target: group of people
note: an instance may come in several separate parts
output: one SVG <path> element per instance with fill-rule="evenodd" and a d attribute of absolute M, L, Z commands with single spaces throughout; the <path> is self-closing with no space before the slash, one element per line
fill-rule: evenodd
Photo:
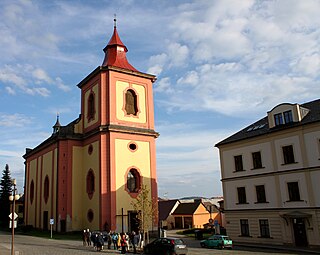
<path fill-rule="evenodd" d="M 83 230 L 83 246 L 93 246 L 96 251 L 101 251 L 104 247 L 105 242 L 109 250 L 113 243 L 113 249 L 121 251 L 121 254 L 126 254 L 126 252 L 132 249 L 133 253 L 137 254 L 137 250 L 142 249 L 144 244 L 143 241 L 143 233 L 139 232 L 132 231 L 131 233 L 121 233 L 121 234 L 114 232 L 108 231 L 110 232 L 92 232 L 88 229 Z"/>

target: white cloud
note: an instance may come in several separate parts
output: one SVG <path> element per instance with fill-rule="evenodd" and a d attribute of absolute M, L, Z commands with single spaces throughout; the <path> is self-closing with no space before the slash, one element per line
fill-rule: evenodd
<path fill-rule="evenodd" d="M 53 82 L 52 80 L 44 70 L 39 68 L 35 68 L 32 72 L 32 76 L 38 80 L 41 81 L 43 81 L 49 84 Z"/>
<path fill-rule="evenodd" d="M 13 95 L 17 94 L 16 93 L 14 89 L 8 86 L 5 87 L 5 88 L 8 94 Z"/>
<path fill-rule="evenodd" d="M 23 127 L 31 123 L 31 119 L 26 116 L 22 114 L 15 113 L 15 114 L 10 115 L 3 113 L 1 113 L 0 118 L 0 127 L 11 127 L 9 128 L 16 127 Z"/>

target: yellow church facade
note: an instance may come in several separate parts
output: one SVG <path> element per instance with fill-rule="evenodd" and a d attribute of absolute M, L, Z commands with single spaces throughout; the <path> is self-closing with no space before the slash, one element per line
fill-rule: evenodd
<path fill-rule="evenodd" d="M 157 204 L 157 185 L 155 140 L 159 135 L 154 129 L 153 86 L 156 76 L 140 72 L 129 63 L 126 57 L 127 48 L 121 41 L 115 25 L 113 34 L 108 44 L 104 49 L 105 57 L 102 65 L 98 67 L 77 85 L 81 90 L 81 113 L 78 118 L 65 126 L 61 126 L 58 119 L 54 126 L 53 135 L 33 149 L 26 149 L 25 160 L 25 224 L 44 230 L 50 227 L 50 218 L 54 230 L 63 232 L 80 230 L 88 228 L 94 230 L 131 231 L 137 228 L 137 213 L 133 208 L 132 204 L 139 194 L 143 184 L 149 189 L 150 199 Z"/>

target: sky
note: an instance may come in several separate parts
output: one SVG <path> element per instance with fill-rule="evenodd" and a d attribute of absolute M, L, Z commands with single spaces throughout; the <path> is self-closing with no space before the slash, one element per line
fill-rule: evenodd
<path fill-rule="evenodd" d="M 319 98 L 320 92 L 320 1 L 290 0 L 273 1 L 235 0 L 184 0 L 135 0 L 80 0 L 58 1 L 0 0 L 0 171 L 9 163 L 12 178 L 17 178 L 19 194 L 23 192 L 24 174 L 24 154 L 26 148 L 33 148 L 50 136 L 58 111 L 61 125 L 66 125 L 78 117 L 80 112 L 80 90 L 76 85 L 98 66 L 102 64 L 104 56 L 103 50 L 112 35 L 114 14 L 117 18 L 117 29 L 121 39 L 128 49 L 127 57 L 131 65 L 142 72 L 157 75 L 157 80 L 154 85 L 155 129 L 161 136 L 156 140 L 158 191 L 160 197 L 175 198 L 194 196 L 212 197 L 222 195 L 219 154 L 215 144 L 263 117 L 275 106 L 281 103 L 303 103 Z"/>

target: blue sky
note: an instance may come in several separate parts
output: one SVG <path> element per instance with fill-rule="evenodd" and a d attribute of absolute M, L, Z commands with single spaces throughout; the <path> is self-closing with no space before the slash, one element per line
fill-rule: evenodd
<path fill-rule="evenodd" d="M 261 118 L 276 105 L 283 102 L 302 103 L 316 99 L 320 94 L 319 78 L 320 70 L 320 2 L 309 0 L 254 1 L 250 0 L 194 1 L 123 0 L 87 1 L 53 1 L 1 0 L 0 5 L 0 160 L 1 171 L 8 163 L 13 177 L 17 179 L 19 192 L 22 191 L 24 176 L 24 161 L 22 157 L 27 147 L 33 148 L 51 135 L 58 111 L 61 124 L 65 125 L 77 118 L 80 112 L 80 90 L 76 85 L 103 61 L 104 55 L 103 50 L 113 33 L 113 15 L 117 13 L 117 27 L 121 39 L 128 49 L 127 57 L 130 63 L 140 71 L 157 75 L 158 79 L 154 86 L 155 113 L 156 131 L 161 132 L 157 142 L 157 168 L 159 195 L 173 198 L 196 195 L 209 197 L 222 194 L 220 179 L 220 166 L 218 150 L 214 144 Z"/>

